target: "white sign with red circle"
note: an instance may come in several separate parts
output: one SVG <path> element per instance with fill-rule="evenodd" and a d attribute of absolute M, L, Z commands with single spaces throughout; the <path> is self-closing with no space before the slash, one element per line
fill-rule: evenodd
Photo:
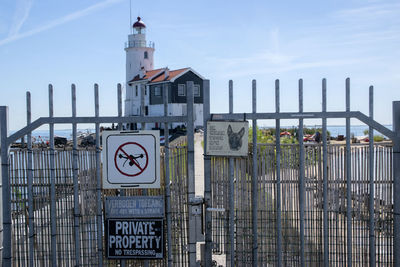
<path fill-rule="evenodd" d="M 102 136 L 103 150 L 103 189 L 122 188 L 160 188 L 160 142 L 159 131 L 139 131 L 131 132 L 109 131 L 104 131 Z"/>

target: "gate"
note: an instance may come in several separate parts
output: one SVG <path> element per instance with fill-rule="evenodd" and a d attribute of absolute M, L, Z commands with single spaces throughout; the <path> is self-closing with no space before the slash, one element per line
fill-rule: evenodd
<path fill-rule="evenodd" d="M 2 266 L 113 266 L 118 263 L 104 258 L 104 229 L 103 224 L 104 218 L 103 201 L 106 196 L 125 195 L 165 195 L 165 227 L 166 251 L 164 259 L 149 261 L 120 260 L 120 266 L 194 266 L 196 261 L 196 224 L 201 217 L 192 215 L 192 206 L 197 205 L 194 193 L 194 175 L 193 82 L 187 82 L 187 114 L 183 116 L 168 116 L 168 88 L 164 86 L 163 90 L 164 106 L 164 116 L 152 116 L 122 117 L 122 87 L 118 83 L 118 116 L 99 116 L 99 93 L 98 84 L 94 85 L 94 97 L 95 117 L 78 117 L 76 111 L 76 89 L 74 84 L 71 89 L 72 109 L 72 117 L 53 117 L 53 87 L 49 84 L 49 115 L 31 122 L 31 95 L 27 92 L 27 126 L 8 136 L 8 108 L 4 106 L 0 107 L 0 119 L 2 194 L 2 216 L 0 222 L 1 232 L 0 237 L 2 257 L 0 259 Z M 102 190 L 101 166 L 100 123 L 118 124 L 118 130 L 122 130 L 123 124 L 141 123 L 144 128 L 145 123 L 162 123 L 164 127 L 165 144 L 161 152 L 161 189 L 140 189 Z M 78 149 L 77 128 L 78 123 L 95 124 L 95 149 Z M 56 124 L 72 124 L 72 148 L 56 148 L 55 143 L 54 128 Z M 32 131 L 45 124 L 49 124 L 49 146 L 45 148 L 33 149 L 32 142 Z M 185 123 L 187 127 L 187 139 L 183 142 L 173 145 L 169 144 L 169 125 L 175 122 Z M 10 149 L 11 144 L 27 135 L 27 149 Z M 208 81 L 204 81 L 204 86 L 209 86 Z"/>
<path fill-rule="evenodd" d="M 373 87 L 369 87 L 369 117 L 358 111 L 350 111 L 350 80 L 346 78 L 346 110 L 341 112 L 327 111 L 326 96 L 327 86 L 325 78 L 322 83 L 322 112 L 303 112 L 303 82 L 299 79 L 299 112 L 280 112 L 280 91 L 279 80 L 275 80 L 275 113 L 258 113 L 256 105 L 256 80 L 252 81 L 252 113 L 233 113 L 233 82 L 229 81 L 229 113 L 211 114 L 209 104 L 210 92 L 205 90 L 204 111 L 204 125 L 207 127 L 207 121 L 252 121 L 252 145 L 250 145 L 248 157 L 242 158 L 207 156 L 207 150 L 204 157 L 205 185 L 204 199 L 205 205 L 205 266 L 210 266 L 217 253 L 225 257 L 226 266 L 357 266 L 374 265 L 396 266 L 400 263 L 400 101 L 393 102 L 393 130 L 390 130 L 373 120 Z M 327 121 L 331 118 L 346 118 L 346 145 L 333 145 L 327 143 Z M 304 127 L 304 119 L 322 119 L 322 144 L 307 144 L 303 143 Z M 355 118 L 369 126 L 369 144 L 365 146 L 351 145 L 350 118 Z M 298 119 L 298 144 L 281 144 L 280 129 L 281 120 Z M 275 120 L 275 141 L 271 144 L 257 144 L 257 120 Z M 392 139 L 393 145 L 374 144 L 373 137 L 374 129 Z M 207 138 L 207 128 L 204 136 Z"/>
<path fill-rule="evenodd" d="M 393 102 L 393 131 L 373 120 L 373 88 L 370 87 L 370 116 L 350 110 L 350 80 L 346 79 L 346 110 L 342 112 L 328 112 L 326 108 L 326 81 L 322 80 L 322 112 L 303 112 L 303 83 L 299 80 L 299 112 L 280 112 L 279 81 L 275 83 L 275 113 L 258 113 L 256 106 L 256 81 L 252 85 L 252 113 L 233 113 L 233 83 L 229 84 L 229 114 L 210 114 L 210 100 L 209 81 L 204 82 L 204 107 L 205 145 L 207 133 L 207 121 L 252 121 L 252 128 L 257 130 L 257 120 L 276 120 L 275 144 L 257 144 L 257 131 L 253 130 L 249 156 L 244 158 L 232 158 L 204 156 L 204 190 L 205 266 L 210 266 L 216 254 L 222 254 L 228 266 L 307 266 L 398 265 L 400 261 L 400 153 L 400 102 Z M 193 114 L 193 82 L 187 82 L 187 116 L 168 116 L 167 88 L 163 89 L 165 117 L 122 117 L 121 85 L 118 86 L 118 116 L 99 117 L 98 85 L 95 85 L 95 117 L 77 117 L 76 111 L 75 85 L 72 86 L 72 117 L 53 117 L 53 88 L 49 85 L 49 116 L 31 121 L 30 96 L 27 92 L 27 126 L 8 136 L 8 107 L 0 107 L 0 120 L 2 191 L 2 264 L 9 266 L 59 265 L 64 266 L 100 266 L 117 264 L 103 257 L 103 198 L 112 195 L 164 195 L 166 203 L 166 256 L 162 261 L 121 261 L 120 266 L 196 266 L 196 243 L 201 240 L 201 231 L 195 227 L 201 225 L 201 199 L 195 198 Z M 101 190 L 100 123 L 117 123 L 120 130 L 123 123 L 156 123 L 163 123 L 166 137 L 170 133 L 167 126 L 174 122 L 187 123 L 187 145 L 172 146 L 166 138 L 162 158 L 162 185 L 161 189 L 135 190 Z M 328 118 L 346 118 L 346 146 L 327 144 L 327 122 Z M 77 126 L 80 122 L 95 124 L 96 149 L 77 149 Z M 322 145 L 303 144 L 304 119 L 322 119 Z M 350 118 L 355 118 L 369 126 L 369 146 L 350 145 Z M 279 131 L 281 119 L 299 119 L 298 144 L 281 144 Z M 56 149 L 54 142 L 54 124 L 72 124 L 73 149 Z M 49 149 L 32 149 L 31 132 L 44 124 L 49 124 Z M 383 146 L 373 142 L 373 129 L 392 139 L 393 146 Z M 9 150 L 10 144 L 27 135 L 28 144 L 25 150 Z"/>

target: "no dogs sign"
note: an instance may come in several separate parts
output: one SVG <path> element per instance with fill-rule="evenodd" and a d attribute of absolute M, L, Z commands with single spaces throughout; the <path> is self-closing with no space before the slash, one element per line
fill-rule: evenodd
<path fill-rule="evenodd" d="M 160 156 L 159 131 L 153 131 L 121 132 L 119 131 L 105 131 L 102 138 L 103 148 L 103 189 L 136 187 L 139 188 L 160 188 Z"/>

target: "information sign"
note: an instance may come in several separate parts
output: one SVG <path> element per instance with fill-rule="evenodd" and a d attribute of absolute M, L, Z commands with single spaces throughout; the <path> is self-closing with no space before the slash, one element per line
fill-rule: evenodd
<path fill-rule="evenodd" d="M 248 152 L 248 130 L 249 126 L 247 121 L 243 122 L 215 121 L 207 121 L 207 140 L 206 147 L 207 155 L 220 156 L 247 156 Z"/>

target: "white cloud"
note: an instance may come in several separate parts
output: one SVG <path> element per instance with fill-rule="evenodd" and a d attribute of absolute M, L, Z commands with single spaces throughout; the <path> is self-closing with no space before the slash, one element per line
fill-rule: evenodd
<path fill-rule="evenodd" d="M 16 9 L 14 13 L 13 19 L 9 32 L 8 37 L 10 37 L 14 36 L 18 34 L 25 21 L 26 21 L 29 16 L 31 8 L 33 4 L 33 0 L 17 0 L 16 3 Z"/>
<path fill-rule="evenodd" d="M 98 10 L 103 9 L 109 6 L 117 3 L 123 0 L 107 0 L 102 2 L 95 4 L 84 9 L 67 15 L 58 19 L 52 21 L 44 25 L 23 33 L 17 33 L 2 40 L 0 40 L 0 46 L 11 42 L 31 36 L 53 28 L 88 15 Z"/>

